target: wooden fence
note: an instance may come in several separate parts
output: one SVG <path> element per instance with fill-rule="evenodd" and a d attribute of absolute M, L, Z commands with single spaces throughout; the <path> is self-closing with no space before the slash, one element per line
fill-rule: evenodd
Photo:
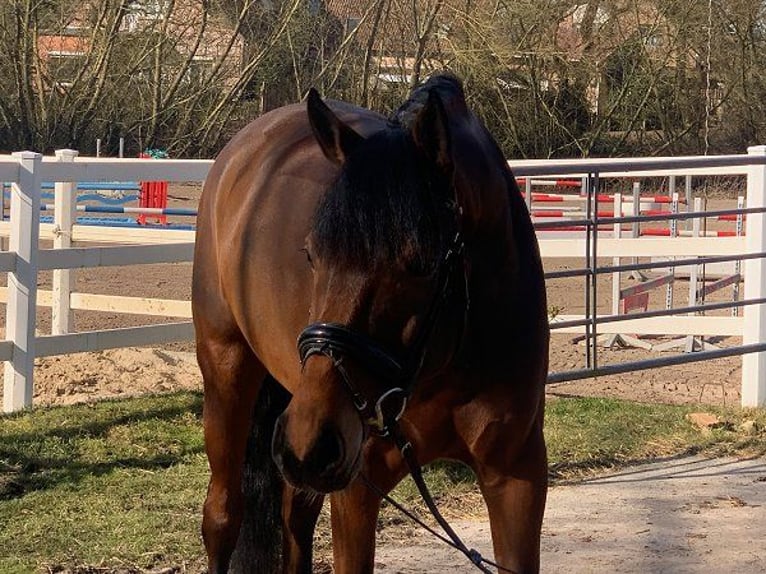
<path fill-rule="evenodd" d="M 3 406 L 6 413 L 31 406 L 33 392 L 33 369 L 35 357 L 193 339 L 190 302 L 133 297 L 121 297 L 73 292 L 73 282 L 70 270 L 80 268 L 192 261 L 194 232 L 151 228 L 115 228 L 75 224 L 75 181 L 100 182 L 154 180 L 194 182 L 204 181 L 212 161 L 201 161 L 78 158 L 76 152 L 62 149 L 51 159 L 28 151 L 0 157 L 0 181 L 11 182 L 10 221 L 0 222 L 0 236 L 9 237 L 8 251 L 0 254 L 0 271 L 8 271 L 8 285 L 0 294 L 0 298 L 6 300 L 6 341 L 0 344 L 0 359 L 5 360 Z M 186 320 L 171 323 L 74 333 L 70 332 L 72 313 L 76 309 L 170 316 Z M 56 182 L 54 223 L 40 223 L 41 182 Z M 52 309 L 52 335 L 35 336 L 36 305 L 50 305 Z M 44 270 L 54 270 L 52 292 L 37 291 L 37 274 Z M 52 240 L 54 249 L 39 249 L 39 239 Z M 94 247 L 72 247 L 73 242 L 102 244 Z"/>
<path fill-rule="evenodd" d="M 6 300 L 6 340 L 0 343 L 0 360 L 5 361 L 3 407 L 7 413 L 32 405 L 34 357 L 192 339 L 193 333 L 189 301 L 74 293 L 70 269 L 90 267 L 192 261 L 194 232 L 185 230 L 108 228 L 75 224 L 75 182 L 138 181 L 203 182 L 212 161 L 78 158 L 76 152 L 64 149 L 51 158 L 27 151 L 0 157 L 0 181 L 11 182 L 10 221 L 0 222 L 0 236 L 9 237 L 8 250 L 0 253 L 0 272 L 8 272 L 8 287 L 0 291 L 0 300 Z M 756 302 L 745 307 L 741 317 L 688 315 L 669 317 L 629 318 L 600 326 L 599 333 L 742 335 L 743 339 L 742 405 L 766 406 L 766 351 L 751 352 L 756 344 L 766 345 L 766 303 L 766 275 L 766 266 L 759 254 L 766 254 L 766 214 L 749 214 L 745 237 L 599 238 L 597 243 L 581 237 L 539 237 L 543 258 L 580 258 L 589 253 L 591 258 L 648 257 L 689 258 L 720 255 L 750 258 L 745 265 L 745 299 Z M 509 162 L 518 177 L 647 177 L 729 175 L 736 174 L 747 178 L 747 208 L 766 207 L 766 146 L 748 149 L 748 154 L 710 157 Z M 166 324 L 72 333 L 71 320 L 74 309 L 166 316 L 183 320 Z M 40 223 L 41 183 L 56 181 L 54 223 Z M 53 334 L 35 336 L 36 306 L 52 306 Z M 53 270 L 52 291 L 37 290 L 38 271 Z M 577 322 L 579 317 L 557 316 L 552 323 Z M 570 332 L 588 331 L 583 323 L 563 330 Z M 53 241 L 53 249 L 40 249 L 40 239 Z M 101 244 L 93 247 L 72 247 L 73 242 Z"/>

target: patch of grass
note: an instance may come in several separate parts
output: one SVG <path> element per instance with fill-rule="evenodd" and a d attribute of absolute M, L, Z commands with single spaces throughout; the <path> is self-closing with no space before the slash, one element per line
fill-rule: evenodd
<path fill-rule="evenodd" d="M 552 478 L 568 479 L 621 466 L 667 457 L 705 452 L 718 455 L 766 455 L 766 411 L 635 403 L 621 400 L 599 398 L 553 399 L 547 404 L 545 428 Z M 718 416 L 722 423 L 711 429 L 700 429 L 687 420 L 686 415 L 701 410 Z M 755 433 L 749 434 L 739 428 L 746 419 L 756 421 Z"/>
<path fill-rule="evenodd" d="M 707 406 L 685 406 L 637 403 L 614 399 L 594 398 L 549 399 L 546 409 L 545 430 L 552 484 L 579 479 L 617 468 L 667 457 L 702 453 L 719 456 L 766 456 L 766 411 L 716 408 Z M 472 471 L 460 463 L 440 462 L 430 466 L 426 473 L 426 482 L 445 515 L 469 516 L 483 511 Z M 422 518 L 429 516 L 411 479 L 405 479 L 393 493 L 394 497 Z M 702 411 L 717 415 L 721 422 L 712 429 L 700 429 L 686 419 L 686 414 Z M 748 433 L 739 428 L 747 420 L 756 422 L 754 432 Z M 393 508 L 391 513 L 382 515 L 397 523 L 400 515 Z"/>
<path fill-rule="evenodd" d="M 180 564 L 200 554 L 199 528 L 201 505 L 208 477 L 200 423 L 201 398 L 192 393 L 47 409 L 0 418 L 0 572 L 30 572 L 60 565 L 112 563 L 146 569 L 159 563 Z"/>
<path fill-rule="evenodd" d="M 102 572 L 111 567 L 125 573 L 170 566 L 200 572 L 203 552 L 199 534 L 202 507 L 208 476 L 201 429 L 201 396 L 183 393 L 46 409 L 0 417 L 0 573 L 23 573 L 39 571 Z M 684 418 L 697 408 L 638 404 L 608 399 L 564 399 L 551 400 L 546 414 L 546 427 L 553 480 L 575 478 L 589 473 L 659 457 L 698 452 L 753 455 L 766 453 L 766 412 L 704 408 L 719 416 L 723 423 L 709 431 L 701 431 Z M 439 463 L 428 468 L 427 479 L 438 503 L 451 515 L 469 515 L 481 508 L 471 470 L 453 463 Z M 417 492 L 411 481 L 406 479 L 395 492 L 397 499 L 424 516 Z M 408 523 L 389 508 L 382 516 L 385 524 Z M 744 420 L 755 420 L 755 431 L 746 432 L 739 427 Z"/>

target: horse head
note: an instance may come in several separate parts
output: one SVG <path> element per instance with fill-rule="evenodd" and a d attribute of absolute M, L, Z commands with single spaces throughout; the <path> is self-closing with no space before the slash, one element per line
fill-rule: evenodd
<path fill-rule="evenodd" d="M 327 160 L 337 165 L 338 177 L 320 201 L 304 246 L 313 277 L 309 324 L 299 339 L 303 375 L 288 407 L 277 422 L 273 440 L 273 456 L 284 476 L 294 485 L 325 493 L 343 488 L 354 478 L 362 463 L 363 446 L 369 434 L 387 416 L 386 409 L 401 415 L 412 379 L 444 369 L 458 343 L 466 305 L 449 305 L 446 313 L 434 313 L 434 302 L 458 299 L 449 285 L 461 284 L 462 301 L 466 299 L 465 269 L 456 255 L 460 248 L 461 211 L 454 187 L 455 166 L 446 106 L 436 89 L 427 92 L 406 122 L 394 118 L 384 128 L 364 138 L 345 122 L 312 89 L 307 100 L 308 119 L 317 142 Z M 434 330 L 436 321 L 451 328 Z"/>

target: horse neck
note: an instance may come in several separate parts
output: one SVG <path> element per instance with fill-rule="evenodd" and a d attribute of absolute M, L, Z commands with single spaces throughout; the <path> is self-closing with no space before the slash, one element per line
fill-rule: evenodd
<path fill-rule="evenodd" d="M 546 312 L 546 303 L 542 264 L 534 231 L 527 209 L 509 171 L 506 183 L 507 192 L 501 197 L 495 196 L 486 202 L 493 207 L 484 211 L 483 217 L 476 222 L 473 235 L 466 237 L 470 267 L 471 300 L 477 314 L 473 319 L 490 321 L 497 320 L 515 322 L 509 327 L 522 329 L 538 323 Z"/>
<path fill-rule="evenodd" d="M 454 156 L 462 159 L 456 167 L 455 178 L 458 199 L 464 212 L 464 234 L 470 271 L 469 284 L 473 320 L 488 324 L 513 322 L 512 328 L 525 329 L 547 321 L 545 290 L 538 246 L 528 211 L 514 178 L 499 147 L 485 127 L 474 115 L 468 115 L 452 126 L 454 151 Z"/>

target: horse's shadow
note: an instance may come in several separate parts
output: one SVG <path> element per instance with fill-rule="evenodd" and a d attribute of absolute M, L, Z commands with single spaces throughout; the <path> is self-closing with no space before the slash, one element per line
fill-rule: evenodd
<path fill-rule="evenodd" d="M 137 469 L 149 471 L 165 469 L 182 462 L 191 455 L 200 453 L 204 450 L 201 443 L 147 456 L 110 457 L 103 461 L 88 461 L 70 441 L 75 437 L 77 441 L 105 439 L 111 430 L 122 425 L 156 421 L 170 421 L 185 414 L 191 414 L 200 420 L 202 407 L 201 395 L 190 395 L 188 400 L 171 402 L 159 401 L 144 409 L 126 411 L 119 408 L 112 414 L 87 417 L 87 411 L 91 406 L 83 405 L 76 407 L 74 413 L 81 415 L 69 417 L 62 425 L 37 432 L 6 432 L 0 440 L 0 501 L 20 498 L 32 492 L 45 490 L 65 484 L 76 485 L 84 479 L 106 475 L 117 469 Z M 44 448 L 40 444 L 49 441 L 60 441 L 61 448 Z M 29 416 L 27 412 L 9 418 L 17 416 Z"/>

